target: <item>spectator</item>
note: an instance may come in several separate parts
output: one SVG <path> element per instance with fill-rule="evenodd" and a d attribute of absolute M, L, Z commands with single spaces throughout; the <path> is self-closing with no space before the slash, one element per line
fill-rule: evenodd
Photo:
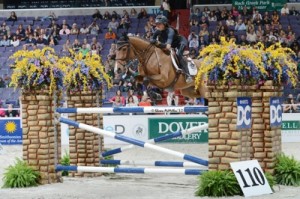
<path fill-rule="evenodd" d="M 116 39 L 117 37 L 116 33 L 112 31 L 111 27 L 105 35 L 105 39 Z"/>
<path fill-rule="evenodd" d="M 110 20 L 111 18 L 111 16 L 109 12 L 107 11 L 106 10 L 103 16 L 103 19 L 106 20 Z"/>
<path fill-rule="evenodd" d="M 247 17 L 251 15 L 249 11 L 245 5 L 242 10 L 241 15 L 243 17 Z"/>
<path fill-rule="evenodd" d="M 51 35 L 48 40 L 49 47 L 50 46 L 52 47 L 58 44 L 58 41 L 54 38 L 55 37 Z"/>
<path fill-rule="evenodd" d="M 115 18 L 116 20 L 121 18 L 119 14 L 118 15 L 116 11 L 112 11 L 111 18 Z"/>
<path fill-rule="evenodd" d="M 252 28 L 245 34 L 247 35 L 246 40 L 250 43 L 258 41 L 257 40 L 257 35 L 255 33 L 253 28 Z"/>
<path fill-rule="evenodd" d="M 111 7 L 111 1 L 109 0 L 104 0 L 104 6 L 107 7 Z"/>
<path fill-rule="evenodd" d="M 204 16 L 202 16 L 200 22 L 199 20 L 199 25 L 202 29 L 204 27 L 208 28 L 209 24 L 209 23 Z"/>
<path fill-rule="evenodd" d="M 67 22 L 65 18 L 62 22 L 61 28 L 64 26 L 62 25 L 66 25 L 68 29 L 71 29 L 71 27 Z"/>
<path fill-rule="evenodd" d="M 234 20 L 233 20 L 231 15 L 229 15 L 226 21 L 227 28 L 228 27 L 236 25 L 235 24 Z"/>
<path fill-rule="evenodd" d="M 140 12 L 138 14 L 138 19 L 147 18 L 148 18 L 148 15 L 146 10 L 144 9 L 146 8 L 141 8 Z"/>
<path fill-rule="evenodd" d="M 70 29 L 68 29 L 67 25 L 63 25 L 61 30 L 59 32 L 60 35 L 69 35 L 70 33 Z"/>
<path fill-rule="evenodd" d="M 199 48 L 199 41 L 197 37 L 195 36 L 193 36 L 191 41 L 189 43 L 189 49 L 193 49 L 198 50 Z"/>
<path fill-rule="evenodd" d="M 115 20 L 117 19 L 113 17 L 110 22 L 109 22 L 107 27 L 108 29 L 112 29 L 116 31 L 119 25 L 118 21 Z"/>
<path fill-rule="evenodd" d="M 279 20 L 279 16 L 277 12 L 278 11 L 273 11 L 271 24 L 274 26 L 278 26 L 280 24 Z"/>
<path fill-rule="evenodd" d="M 284 4 L 284 6 L 281 10 L 281 16 L 285 16 L 289 15 L 289 7 L 288 9 L 287 4 Z"/>
<path fill-rule="evenodd" d="M 89 46 L 96 45 L 97 48 L 99 52 L 103 49 L 102 45 L 98 42 L 96 37 L 93 37 L 92 40 L 91 45 Z"/>
<path fill-rule="evenodd" d="M 79 34 L 79 30 L 76 23 L 73 23 L 71 30 L 70 29 L 70 34 L 75 35 Z"/>
<path fill-rule="evenodd" d="M 50 11 L 50 12 L 47 16 L 41 17 L 41 21 L 49 20 L 52 21 L 50 20 L 54 21 L 58 18 L 56 17 L 55 13 Z"/>
<path fill-rule="evenodd" d="M 31 34 L 30 34 L 28 38 L 25 42 L 25 45 L 30 46 L 36 45 L 36 39 L 32 37 L 34 36 Z"/>
<path fill-rule="evenodd" d="M 241 35 L 240 39 L 238 39 L 237 44 L 242 45 L 240 46 L 245 46 L 249 44 L 249 42 L 247 40 L 245 35 Z"/>
<path fill-rule="evenodd" d="M 5 117 L 19 117 L 19 112 L 18 111 L 13 109 L 13 104 L 8 104 L 8 107 L 6 111 L 5 112 Z"/>
<path fill-rule="evenodd" d="M 299 13 L 295 8 L 294 6 L 293 6 L 289 13 L 290 13 L 290 15 L 298 16 L 299 14 Z"/>
<path fill-rule="evenodd" d="M 244 24 L 242 19 L 239 19 L 235 26 L 234 30 L 237 31 L 245 31 L 246 29 L 246 28 L 245 24 Z"/>
<path fill-rule="evenodd" d="M 91 55 L 99 55 L 100 54 L 99 49 L 98 49 L 96 44 L 94 44 L 91 46 L 90 53 L 91 51 Z M 86 45 L 86 44 L 85 43 L 85 45 Z"/>
<path fill-rule="evenodd" d="M 15 48 L 16 47 L 20 45 L 20 41 L 16 35 L 14 35 L 12 40 L 11 41 L 11 46 L 12 44 Z"/>
<path fill-rule="evenodd" d="M 5 117 L 5 113 L 6 115 L 4 108 L 2 108 L 2 102 L 0 99 L 0 117 Z M 0 78 L 1 78 L 1 77 L 0 76 Z"/>
<path fill-rule="evenodd" d="M 81 46 L 81 45 L 80 41 L 76 38 L 73 43 L 72 45 L 72 49 L 76 52 L 80 50 Z"/>
<path fill-rule="evenodd" d="M 130 23 L 126 22 L 126 18 L 122 18 L 119 24 L 118 29 L 126 29 L 127 31 L 128 27 L 129 29 Z"/>
<path fill-rule="evenodd" d="M 217 16 L 216 16 L 214 11 L 210 12 L 210 13 L 208 17 L 208 21 L 210 22 L 214 21 L 212 22 L 217 21 Z"/>
<path fill-rule="evenodd" d="M 161 7 L 163 12 L 163 14 L 168 20 L 169 16 L 169 15 L 171 11 L 170 5 L 168 0 L 163 0 L 162 3 Z"/>
<path fill-rule="evenodd" d="M 99 10 L 97 9 L 96 8 L 94 15 L 93 13 L 92 17 L 95 21 L 95 19 L 98 20 L 96 19 L 101 19 L 102 21 L 103 17 Z"/>
<path fill-rule="evenodd" d="M 2 40 L 0 42 L 0 46 L 3 47 L 11 46 L 11 39 L 10 41 L 7 37 L 7 35 L 3 35 Z"/>
<path fill-rule="evenodd" d="M 265 12 L 265 13 L 262 20 L 262 24 L 264 25 L 271 24 L 271 20 L 269 16 L 268 12 Z"/>
<path fill-rule="evenodd" d="M 130 18 L 137 18 L 137 12 L 135 8 L 131 8 L 130 13 Z"/>
<path fill-rule="evenodd" d="M 87 44 L 82 44 L 81 48 L 79 50 L 80 54 L 81 52 L 84 57 L 90 52 L 90 49 L 87 48 L 86 45 Z"/>
<path fill-rule="evenodd" d="M 208 39 L 209 33 L 209 32 L 206 26 L 204 26 L 199 32 L 199 37 L 203 36 L 201 37 L 207 37 Z"/>
<path fill-rule="evenodd" d="M 43 36 L 44 35 L 39 35 L 38 39 L 36 41 L 36 46 L 43 46 L 48 45 L 48 40 L 44 39 Z"/>
<path fill-rule="evenodd" d="M 167 101 L 167 105 L 170 106 L 178 106 L 179 98 L 177 95 L 175 95 L 174 91 L 170 91 L 172 92 L 168 92 Z"/>
<path fill-rule="evenodd" d="M 117 94 L 113 97 L 109 99 L 110 102 L 118 104 L 120 103 L 120 105 L 125 106 L 125 99 L 122 95 L 122 94 L 121 90 L 117 90 L 116 93 Z"/>
<path fill-rule="evenodd" d="M 147 106 L 152 106 L 151 102 L 152 102 L 150 98 L 146 92 L 144 91 L 143 95 L 140 102 L 139 102 L 138 106 L 146 107 Z"/>
<path fill-rule="evenodd" d="M 7 20 L 8 21 L 17 21 L 18 20 L 15 12 L 13 10 Z"/>
<path fill-rule="evenodd" d="M 231 10 L 231 14 L 233 18 L 234 19 L 238 19 L 236 18 L 240 15 L 238 10 L 237 10 L 235 6 L 233 6 Z"/>
<path fill-rule="evenodd" d="M 96 21 L 93 21 L 92 24 L 89 24 L 91 25 L 87 28 L 90 30 L 90 34 L 93 35 L 98 35 L 100 30 L 99 26 L 98 25 L 97 23 L 96 25 Z"/>
<path fill-rule="evenodd" d="M 126 102 L 126 107 L 134 107 L 138 106 L 138 103 L 135 103 L 134 100 L 133 96 L 129 96 Z"/>
<path fill-rule="evenodd" d="M 296 113 L 297 111 L 297 106 L 294 101 L 294 98 L 292 94 L 289 94 L 287 100 L 285 105 L 284 103 L 284 107 L 283 112 L 286 113 Z"/>
<path fill-rule="evenodd" d="M 6 88 L 5 82 L 1 76 L 0 79 L 0 88 Z M 1 104 L 1 100 L 0 102 Z"/>
<path fill-rule="evenodd" d="M 82 34 L 88 34 L 90 31 L 88 27 L 87 27 L 85 23 L 83 23 L 81 28 L 80 29 L 79 33 Z"/>
<path fill-rule="evenodd" d="M 155 21 L 153 16 L 150 16 L 147 22 L 146 23 L 144 29 L 145 27 L 145 32 L 151 31 L 150 32 L 154 33 L 155 29 Z"/>
<path fill-rule="evenodd" d="M 137 106 L 138 106 L 139 101 L 138 97 L 134 94 L 134 90 L 133 89 L 129 89 L 128 94 L 126 95 L 128 95 L 127 99 L 127 103 L 129 101 L 129 97 L 131 97 L 133 99 L 133 103 Z"/>

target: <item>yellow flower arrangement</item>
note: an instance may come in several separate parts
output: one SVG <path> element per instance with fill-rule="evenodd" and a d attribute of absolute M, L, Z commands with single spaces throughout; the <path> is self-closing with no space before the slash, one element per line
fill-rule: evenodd
<path fill-rule="evenodd" d="M 267 80 L 272 80 L 278 84 L 291 84 L 295 86 L 297 82 L 297 63 L 292 59 L 296 56 L 291 49 L 282 47 L 280 44 L 273 45 L 266 49 L 263 44 L 259 43 L 254 46 L 238 46 L 231 41 L 227 42 L 223 37 L 220 44 L 213 44 L 208 46 L 201 51 L 199 56 L 202 60 L 197 74 L 195 83 L 197 88 L 205 82 L 203 76 L 206 75 L 207 83 L 215 85 L 233 85 L 235 79 L 239 79 L 242 85 L 262 85 Z"/>
<path fill-rule="evenodd" d="M 110 77 L 105 71 L 101 61 L 101 57 L 98 55 L 93 55 L 87 54 L 85 57 L 81 52 L 77 53 L 73 52 L 75 51 L 70 50 L 71 56 L 69 57 L 63 57 L 59 59 L 58 64 L 59 67 L 62 68 L 64 75 L 63 83 L 66 89 L 70 91 L 81 91 L 94 90 L 98 90 L 102 88 L 103 83 L 106 83 L 109 88 L 112 86 L 111 82 Z"/>
<path fill-rule="evenodd" d="M 51 94 L 55 90 L 59 90 L 63 88 L 63 84 L 62 80 L 63 76 L 62 71 L 57 65 L 58 59 L 53 48 L 46 47 L 42 49 L 36 49 L 31 51 L 25 50 L 20 50 L 14 53 L 10 58 L 15 60 L 14 64 L 11 66 L 13 69 L 13 73 L 11 78 L 12 80 L 10 85 L 14 87 L 18 87 L 28 91 L 33 90 L 37 90 L 48 89 Z"/>

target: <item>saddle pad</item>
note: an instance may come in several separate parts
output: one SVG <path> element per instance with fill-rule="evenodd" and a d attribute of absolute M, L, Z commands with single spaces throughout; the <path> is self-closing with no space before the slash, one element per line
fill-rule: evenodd
<path fill-rule="evenodd" d="M 194 62 L 191 58 L 188 58 L 187 61 L 188 61 L 188 65 L 189 73 L 191 76 L 195 76 L 197 73 L 197 68 Z"/>

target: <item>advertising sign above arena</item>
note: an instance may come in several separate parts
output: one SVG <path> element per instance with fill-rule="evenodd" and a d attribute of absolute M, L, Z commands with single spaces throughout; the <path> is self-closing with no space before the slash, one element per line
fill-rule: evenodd
<path fill-rule="evenodd" d="M 286 2 L 286 0 L 233 0 L 232 3 L 238 10 L 242 10 L 246 5 L 247 9 L 252 9 L 254 6 L 257 10 L 262 11 L 268 11 L 279 10 L 283 7 Z"/>

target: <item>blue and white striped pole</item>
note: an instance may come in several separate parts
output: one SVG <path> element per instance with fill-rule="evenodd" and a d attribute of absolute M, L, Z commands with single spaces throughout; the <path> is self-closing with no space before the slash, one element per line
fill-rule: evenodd
<path fill-rule="evenodd" d="M 208 124 L 204 124 L 204 125 L 194 127 L 181 131 L 168 134 L 146 141 L 146 143 L 150 143 L 153 144 L 176 137 L 182 137 L 188 134 L 194 133 L 199 131 L 208 129 Z M 131 149 L 135 148 L 135 145 L 129 145 L 125 146 L 107 151 L 102 153 L 102 157 L 106 157 L 112 155 Z"/>
<path fill-rule="evenodd" d="M 205 106 L 196 106 L 176 107 L 163 107 L 159 106 L 159 107 L 152 106 L 150 107 L 111 107 L 91 108 L 58 108 L 55 110 L 59 113 L 110 113 L 192 113 L 207 112 L 209 107 Z"/>
<path fill-rule="evenodd" d="M 60 118 L 60 122 L 82 129 L 98 134 L 105 136 L 111 137 L 118 140 L 132 144 L 142 147 L 154 150 L 171 155 L 182 158 L 182 159 L 206 166 L 208 166 L 208 161 L 206 160 L 201 159 L 197 157 L 182 153 L 168 149 L 158 146 L 138 140 L 121 135 L 118 135 L 109 131 L 107 131 L 88 125 L 64 118 Z"/>
<path fill-rule="evenodd" d="M 172 161 L 141 161 L 123 160 L 101 160 L 100 163 L 102 164 L 121 165 L 141 166 L 151 166 L 170 167 L 203 167 L 203 166 L 192 162 L 188 162 Z"/>
<path fill-rule="evenodd" d="M 111 167 L 100 167 L 80 166 L 69 166 L 57 165 L 56 168 L 56 172 L 63 171 L 86 172 L 89 172 L 96 173 L 94 172 L 111 173 L 129 173 L 150 174 L 174 174 L 195 175 L 200 175 L 205 172 L 206 172 L 206 170 L 194 169 L 176 169 L 156 168 L 121 168 L 115 167 L 117 168 Z"/>

